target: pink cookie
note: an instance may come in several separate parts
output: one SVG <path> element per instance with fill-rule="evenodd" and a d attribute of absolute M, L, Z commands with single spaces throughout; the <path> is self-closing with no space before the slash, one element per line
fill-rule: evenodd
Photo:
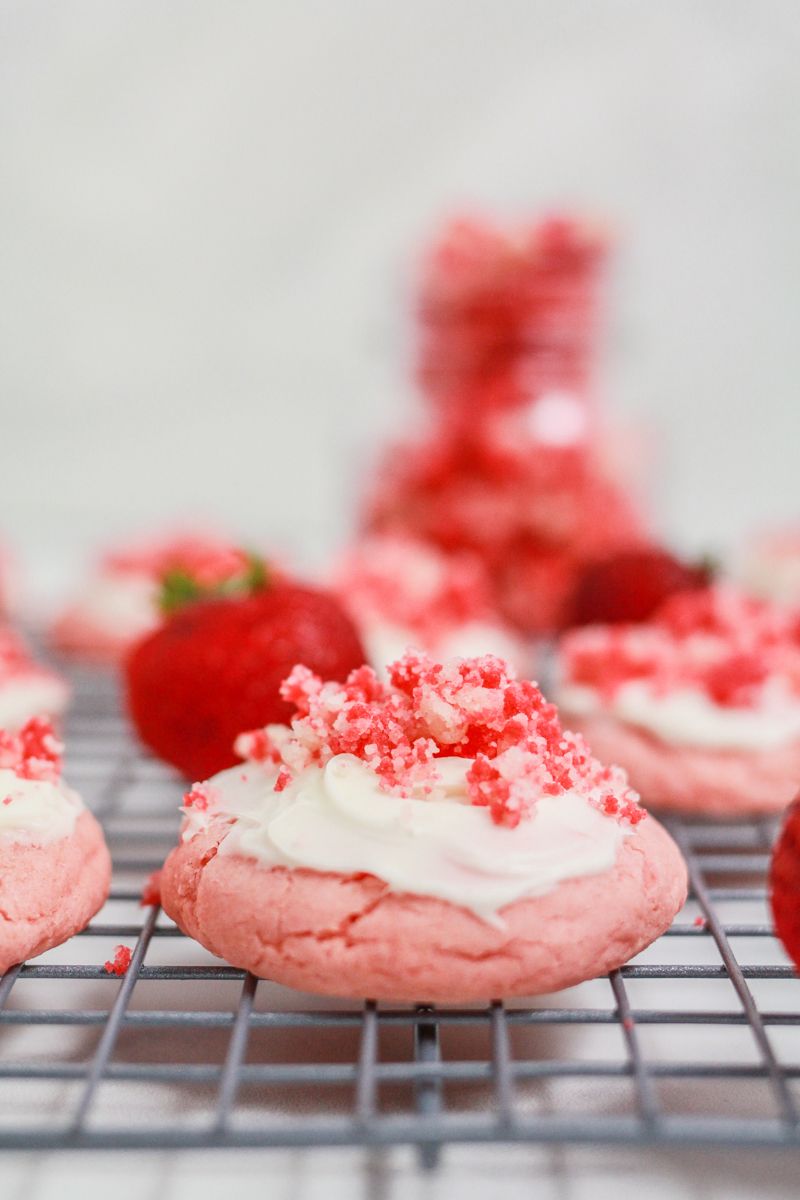
<path fill-rule="evenodd" d="M 718 585 L 671 596 L 645 623 L 588 626 L 565 635 L 560 648 L 556 695 L 566 724 L 585 736 L 593 752 L 605 761 L 619 762 L 648 806 L 722 817 L 780 812 L 795 795 L 800 781 L 800 613 L 747 595 L 730 586 Z"/>
<path fill-rule="evenodd" d="M 0 976 L 10 967 L 61 943 L 82 929 L 102 906 L 108 896 L 111 874 L 111 864 L 101 828 L 89 811 L 82 811 L 70 835 L 44 845 L 28 845 L 5 841 L 0 836 Z"/>
<path fill-rule="evenodd" d="M 237 966 L 297 988 L 330 994 L 390 1000 L 453 1002 L 553 991 L 615 968 L 665 930 L 686 897 L 686 872 L 679 851 L 665 831 L 644 812 L 621 771 L 593 760 L 581 739 L 561 729 L 556 712 L 532 682 L 517 680 L 511 667 L 490 655 L 443 664 L 411 651 L 389 667 L 385 684 L 366 666 L 341 683 L 325 683 L 303 667 L 295 667 L 282 692 L 298 708 L 290 726 L 273 726 L 241 736 L 236 747 L 247 761 L 186 793 L 181 844 L 168 858 L 160 881 L 164 908 L 186 932 Z"/>
<path fill-rule="evenodd" d="M 650 808 L 711 815 L 718 818 L 763 815 L 782 811 L 796 795 L 800 781 L 800 740 L 764 751 L 713 750 L 699 747 L 669 745 L 651 734 L 607 716 L 572 717 L 565 712 L 565 719 L 572 729 L 583 734 L 595 755 L 604 760 L 623 763 L 633 788 L 639 792 Z"/>
<path fill-rule="evenodd" d="M 653 818 L 648 818 L 623 842 L 615 867 L 607 873 L 564 881 L 546 895 L 520 900 L 501 911 L 503 928 L 487 923 L 464 908 L 427 896 L 392 893 L 384 882 L 370 874 L 344 875 L 266 867 L 241 856 L 217 856 L 217 848 L 227 829 L 221 824 L 171 851 L 161 878 L 163 908 L 187 934 L 234 965 L 296 989 L 333 995 L 405 1002 L 453 1003 L 551 992 L 603 974 L 625 963 L 666 929 L 686 898 L 686 871 L 676 844 Z"/>
<path fill-rule="evenodd" d="M 99 824 L 83 806 L 79 796 L 62 781 L 60 775 L 62 747 L 48 722 L 34 718 L 16 732 L 0 730 L 0 976 L 10 967 L 63 941 L 84 927 L 107 899 L 112 865 Z"/>

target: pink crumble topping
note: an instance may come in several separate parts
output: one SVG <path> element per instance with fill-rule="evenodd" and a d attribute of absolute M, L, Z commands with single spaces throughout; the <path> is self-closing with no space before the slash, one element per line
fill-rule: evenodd
<path fill-rule="evenodd" d="M 466 778 L 471 803 L 488 807 L 495 823 L 512 827 L 531 813 L 538 798 L 578 789 L 603 813 L 634 825 L 646 815 L 621 768 L 603 766 L 592 757 L 581 737 L 561 729 L 555 707 L 547 703 L 535 683 L 516 679 L 513 668 L 493 655 L 464 659 L 446 667 L 421 653 L 409 652 L 389 667 L 389 684 L 383 684 L 369 666 L 352 672 L 345 683 L 324 682 L 305 667 L 297 665 L 282 686 L 282 697 L 298 709 L 290 727 L 272 726 L 260 733 L 268 740 L 270 753 L 265 755 L 262 741 L 247 734 L 236 742 L 240 753 L 251 743 L 259 747 L 256 761 L 281 764 L 276 790 L 283 790 L 292 775 L 312 765 L 323 765 L 338 754 L 352 754 L 373 769 L 385 789 L 407 796 L 415 790 L 430 794 L 439 780 L 435 759 L 441 755 L 473 759 Z"/>
<path fill-rule="evenodd" d="M 193 808 L 197 811 L 206 811 L 215 805 L 219 798 L 219 791 L 211 784 L 206 782 L 194 783 L 189 791 L 183 796 L 185 809 Z"/>
<path fill-rule="evenodd" d="M 432 545 L 401 534 L 387 534 L 368 537 L 350 549 L 341 561 L 335 580 L 335 588 L 341 600 L 359 622 L 383 621 L 411 630 L 428 650 L 453 629 L 471 621 L 499 621 L 492 600 L 490 585 L 480 558 L 466 552 L 447 554 Z"/>
<path fill-rule="evenodd" d="M 45 718 L 37 717 L 29 720 L 18 732 L 0 731 L 0 768 L 9 769 L 21 779 L 54 782 L 60 778 L 64 745 L 56 737 L 51 722 Z"/>
<path fill-rule="evenodd" d="M 279 763 L 280 759 L 278 754 L 271 742 L 265 729 L 257 729 L 239 735 L 235 743 L 235 752 L 242 758 L 248 761 L 260 763 L 269 762 Z"/>
<path fill-rule="evenodd" d="M 160 905 L 161 901 L 160 884 L 162 871 L 160 869 L 151 873 L 148 877 L 142 889 L 140 900 L 140 906 L 145 907 L 156 906 Z"/>
<path fill-rule="evenodd" d="M 104 964 L 104 970 L 109 974 L 120 976 L 124 976 L 130 965 L 132 957 L 132 951 L 130 947 L 121 944 L 116 946 L 113 959 L 107 960 Z"/>
<path fill-rule="evenodd" d="M 274 787 L 274 792 L 281 792 L 288 786 L 292 778 L 291 773 L 285 767 L 281 767 L 278 773 Z"/>
<path fill-rule="evenodd" d="M 610 700 L 624 685 L 636 680 L 644 681 L 659 695 L 683 687 L 699 688 L 720 706 L 744 708 L 759 706 L 765 684 L 777 679 L 795 696 L 800 695 L 800 613 L 743 594 L 729 586 L 719 585 L 670 597 L 649 622 L 640 625 L 593 626 L 570 633 L 562 641 L 561 658 L 564 681 L 594 688 Z"/>

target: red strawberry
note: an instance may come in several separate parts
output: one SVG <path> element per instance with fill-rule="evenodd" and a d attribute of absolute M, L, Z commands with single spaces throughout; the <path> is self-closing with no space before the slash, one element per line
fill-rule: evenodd
<path fill-rule="evenodd" d="M 279 580 L 266 587 L 263 577 L 255 593 L 196 600 L 179 609 L 157 630 L 143 639 L 132 649 L 126 663 L 127 700 L 131 717 L 143 741 L 159 756 L 193 779 L 204 779 L 237 761 L 232 742 L 240 732 L 291 718 L 294 708 L 279 697 L 279 686 L 295 664 L 302 663 L 325 679 L 341 680 L 367 660 L 354 627 L 337 601 L 325 592 Z M 174 588 L 169 602 L 174 606 Z"/>
<path fill-rule="evenodd" d="M 770 899 L 776 931 L 788 953 L 800 970 L 800 797 L 797 797 L 789 809 L 773 851 L 769 877 Z"/>
<path fill-rule="evenodd" d="M 702 588 L 710 582 L 712 572 L 708 564 L 688 565 L 666 551 L 654 547 L 622 552 L 588 565 L 580 580 L 573 599 L 571 625 L 623 623 L 635 623 L 647 620 L 668 597 L 679 592 Z"/>

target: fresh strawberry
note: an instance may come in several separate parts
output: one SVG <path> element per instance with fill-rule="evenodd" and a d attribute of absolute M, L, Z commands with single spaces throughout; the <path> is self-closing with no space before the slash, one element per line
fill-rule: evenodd
<path fill-rule="evenodd" d="M 187 604 L 175 610 L 175 587 L 171 588 L 166 607 L 174 612 L 159 629 L 142 639 L 129 654 L 126 664 L 127 701 L 131 717 L 143 741 L 159 756 L 193 779 L 204 779 L 237 761 L 232 745 L 239 732 L 290 719 L 294 708 L 279 697 L 279 685 L 298 662 L 327 679 L 342 680 L 366 659 L 355 628 L 337 601 L 327 593 L 279 579 L 272 583 L 259 574 L 251 594 L 191 595 Z"/>
<path fill-rule="evenodd" d="M 796 966 L 800 969 L 800 796 L 789 809 L 773 851 L 769 876 L 770 898 L 776 932 Z"/>
<path fill-rule="evenodd" d="M 627 623 L 646 621 L 668 597 L 677 593 L 707 587 L 713 572 L 708 564 L 686 564 L 665 550 L 653 547 L 622 552 L 590 564 L 585 570 L 577 586 L 572 605 L 572 625 Z"/>

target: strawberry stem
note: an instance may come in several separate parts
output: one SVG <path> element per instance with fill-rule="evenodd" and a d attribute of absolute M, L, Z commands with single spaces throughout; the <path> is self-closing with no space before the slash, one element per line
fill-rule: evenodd
<path fill-rule="evenodd" d="M 169 571 L 162 578 L 159 599 L 159 610 L 166 616 L 170 616 L 188 605 L 204 600 L 245 597 L 266 589 L 271 583 L 270 573 L 264 560 L 259 555 L 247 554 L 245 567 L 241 572 L 211 584 L 203 584 L 189 572 L 182 568 L 176 568 Z"/>

